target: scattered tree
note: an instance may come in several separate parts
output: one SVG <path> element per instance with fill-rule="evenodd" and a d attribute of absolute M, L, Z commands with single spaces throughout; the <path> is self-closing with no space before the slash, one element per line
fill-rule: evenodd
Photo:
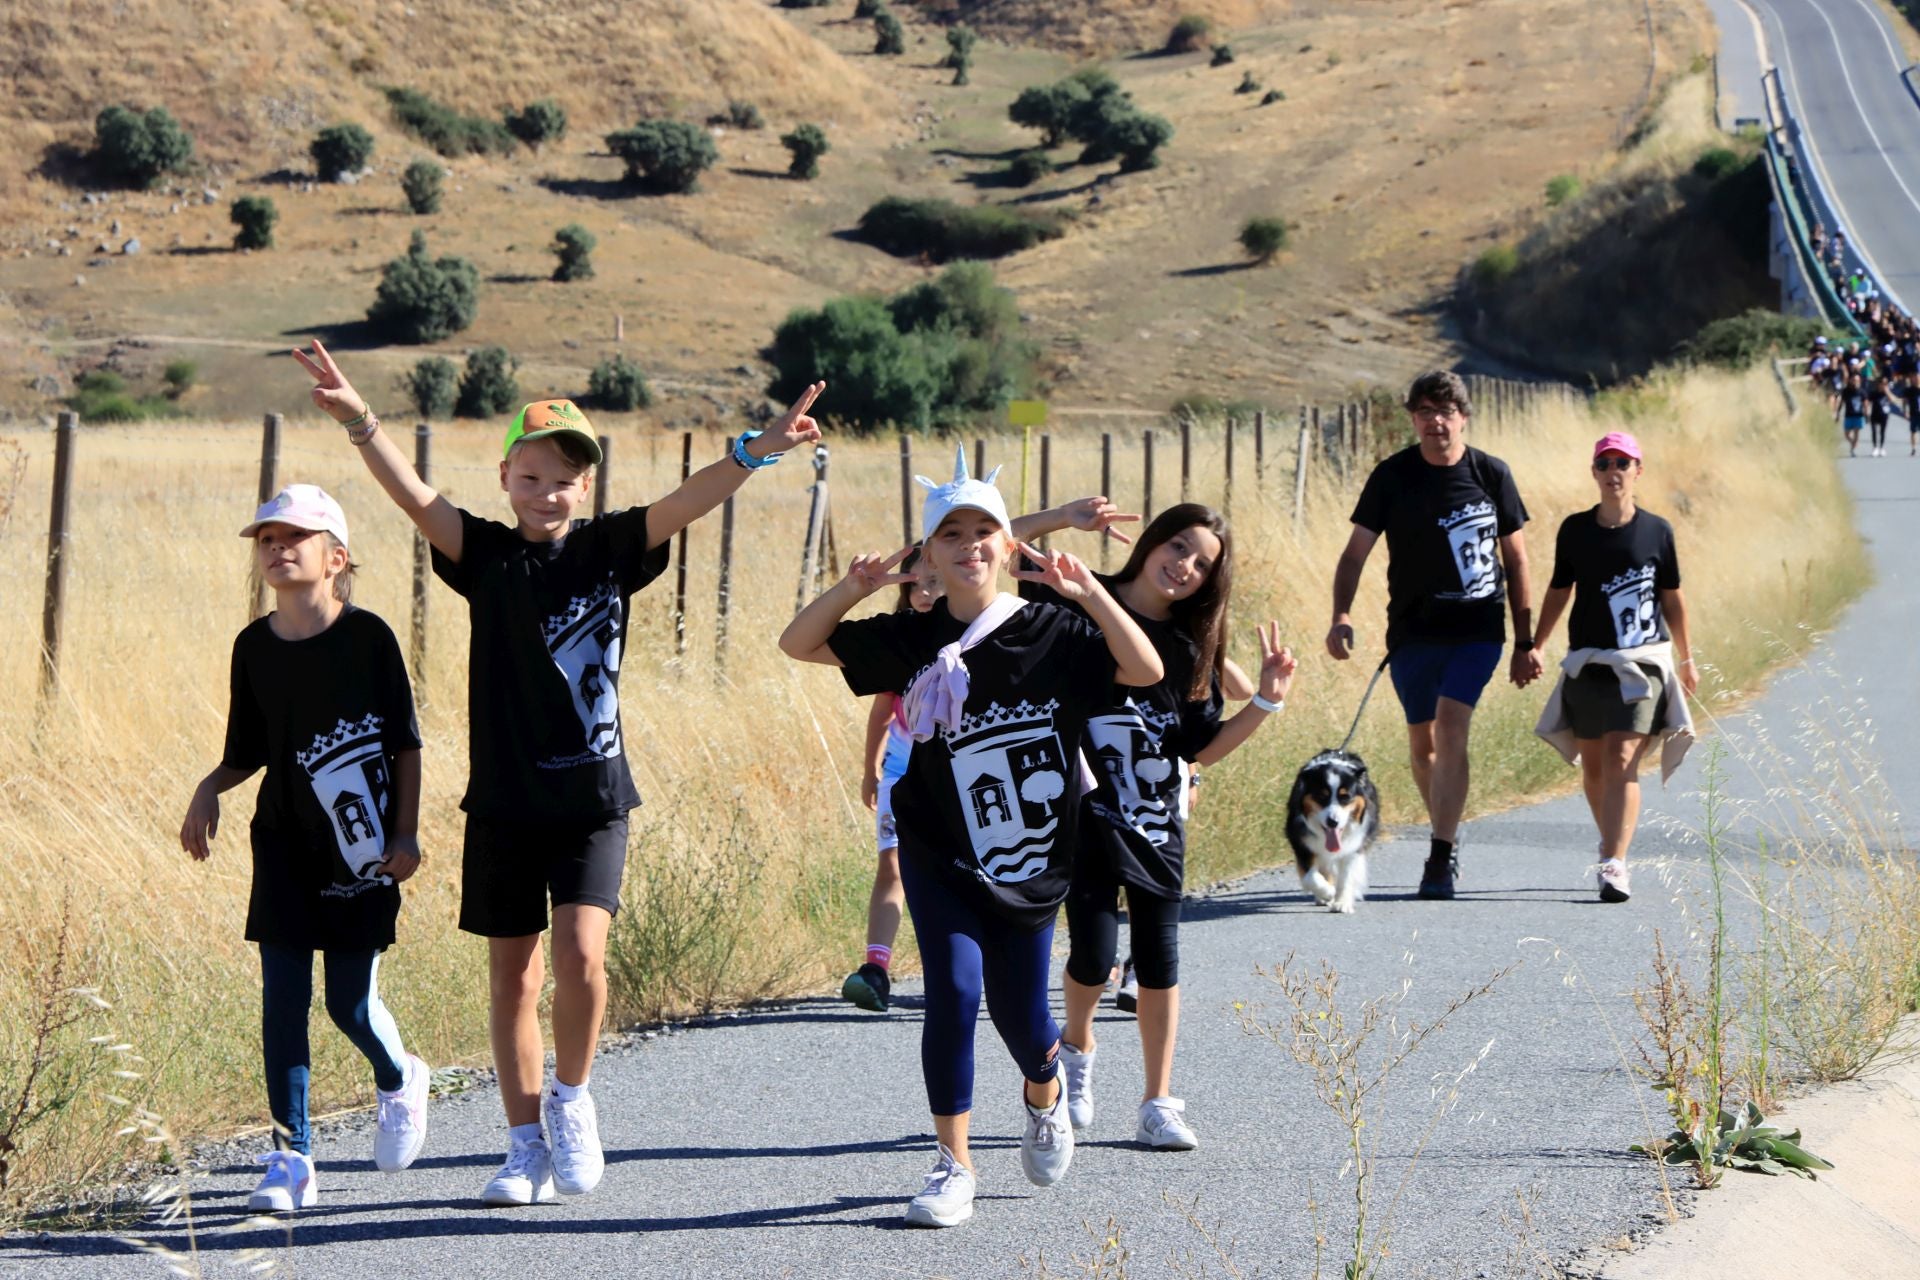
<path fill-rule="evenodd" d="M 1259 106 L 1267 106 L 1286 100 L 1286 94 L 1278 88 L 1274 88 L 1267 91 L 1262 97 Z"/>
<path fill-rule="evenodd" d="M 886 11 L 884 0 L 856 0 L 853 16 L 854 20 L 870 20 L 878 18 L 880 14 Z"/>
<path fill-rule="evenodd" d="M 652 393 L 638 364 L 623 355 L 616 355 L 598 363 L 589 376 L 589 398 L 596 406 L 610 410 L 627 412 L 649 407 L 652 403 Z"/>
<path fill-rule="evenodd" d="M 883 9 L 873 20 L 876 33 L 875 55 L 896 56 L 904 54 L 904 29 L 898 19 L 891 11 Z"/>
<path fill-rule="evenodd" d="M 1016 187 L 1026 187 L 1054 173 L 1054 165 L 1044 150 L 1035 149 L 1023 152 L 1010 161 L 1005 171 L 1005 179 L 1008 185 Z"/>
<path fill-rule="evenodd" d="M 1020 93 L 1009 107 L 1009 119 L 1016 125 L 1039 130 L 1042 134 L 1042 147 L 1049 148 L 1059 146 L 1066 136 L 1075 108 L 1088 97 L 1085 87 L 1070 78 L 1050 85 L 1031 86 Z"/>
<path fill-rule="evenodd" d="M 815 124 L 803 123 L 781 138 L 782 145 L 791 153 L 789 177 L 808 181 L 818 176 L 818 159 L 830 150 L 830 144 L 823 130 Z"/>
<path fill-rule="evenodd" d="M 973 51 L 978 39 L 977 34 L 970 27 L 960 25 L 949 29 L 945 35 L 950 49 L 945 64 L 955 71 L 954 86 L 969 84 Z"/>
<path fill-rule="evenodd" d="M 421 418 L 431 420 L 444 420 L 453 414 L 457 400 L 459 373 L 452 361 L 439 355 L 419 360 L 402 379 L 402 388 L 410 404 Z"/>
<path fill-rule="evenodd" d="M 330 126 L 320 131 L 312 141 L 309 149 L 320 180 L 327 182 L 339 182 L 345 175 L 358 173 L 366 168 L 375 147 L 373 136 L 363 127 L 354 123 L 343 123 Z"/>
<path fill-rule="evenodd" d="M 1159 149 L 1172 138 L 1174 130 L 1170 122 L 1163 116 L 1135 112 L 1115 123 L 1106 140 L 1121 160 L 1120 172 L 1137 172 L 1155 168 L 1159 163 Z"/>
<path fill-rule="evenodd" d="M 230 220 L 238 229 L 234 238 L 234 247 L 241 250 L 270 249 L 274 242 L 274 231 L 278 216 L 277 209 L 271 198 L 249 194 L 234 201 L 230 209 Z"/>
<path fill-rule="evenodd" d="M 516 377 L 518 362 L 504 347 L 490 346 L 475 350 L 468 357 L 466 368 L 458 389 L 455 411 L 461 417 L 486 418 L 508 411 L 520 402 L 520 392 Z"/>
<path fill-rule="evenodd" d="M 1165 52 L 1174 54 L 1194 51 L 1206 46 L 1212 33 L 1212 21 L 1203 15 L 1190 14 L 1180 17 L 1170 31 L 1165 46 Z"/>
<path fill-rule="evenodd" d="M 1263 87 L 1261 83 L 1249 70 L 1243 74 L 1243 78 L 1236 88 L 1235 93 L 1242 94 L 1260 92 Z"/>
<path fill-rule="evenodd" d="M 95 159 L 107 173 L 141 187 L 150 186 L 166 173 L 183 171 L 193 158 L 193 139 L 164 107 L 154 107 L 142 114 L 120 104 L 104 109 L 97 117 Z"/>
<path fill-rule="evenodd" d="M 1288 224 L 1279 217 L 1264 216 L 1251 218 L 1245 224 L 1239 236 L 1239 242 L 1247 254 L 1260 264 L 1268 263 L 1287 246 L 1289 231 Z"/>
<path fill-rule="evenodd" d="M 1236 60 L 1231 45 L 1222 43 L 1215 46 L 1210 62 L 1210 66 L 1217 67 L 1231 64 Z"/>
<path fill-rule="evenodd" d="M 568 282 L 593 278 L 594 272 L 590 255 L 598 240 L 585 228 L 574 222 L 557 230 L 551 250 L 558 256 L 558 263 L 552 277 L 555 282 Z"/>
<path fill-rule="evenodd" d="M 478 271 L 468 259 L 455 256 L 430 258 L 424 233 L 417 230 L 412 234 L 408 253 L 386 263 L 374 302 L 368 312 L 369 323 L 391 340 L 414 344 L 438 341 L 471 326 L 477 312 L 479 282 Z"/>
<path fill-rule="evenodd" d="M 519 112 L 508 112 L 504 121 L 506 129 L 522 142 L 536 150 L 545 143 L 559 140 L 564 137 L 568 126 L 568 117 L 563 107 L 553 99 L 541 99 L 528 104 Z"/>
<path fill-rule="evenodd" d="M 444 170 L 437 162 L 419 158 L 407 167 L 402 177 L 401 185 L 411 210 L 415 215 L 426 215 L 438 212 L 442 202 Z"/>
<path fill-rule="evenodd" d="M 627 163 L 626 178 L 660 194 L 694 191 L 700 174 L 719 160 L 718 151 L 709 132 L 700 126 L 680 121 L 643 121 L 632 128 L 606 135 L 608 149 Z"/>

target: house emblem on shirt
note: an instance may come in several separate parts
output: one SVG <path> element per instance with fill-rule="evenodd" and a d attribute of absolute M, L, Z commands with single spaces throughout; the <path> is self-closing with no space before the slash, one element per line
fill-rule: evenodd
<path fill-rule="evenodd" d="M 1006 798 L 1004 781 L 990 774 L 984 774 L 969 788 L 975 824 L 981 827 L 990 827 L 1010 822 L 1012 817 Z"/>
<path fill-rule="evenodd" d="M 377 834 L 377 823 L 367 804 L 366 798 L 351 791 L 343 791 L 335 800 L 332 807 L 335 827 L 340 843 L 349 846 L 359 841 L 374 839 Z"/>

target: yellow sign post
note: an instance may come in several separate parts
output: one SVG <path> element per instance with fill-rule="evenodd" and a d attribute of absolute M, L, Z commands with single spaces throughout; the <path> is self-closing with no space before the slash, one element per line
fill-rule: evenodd
<path fill-rule="evenodd" d="M 1032 428 L 1036 426 L 1044 426 L 1047 420 L 1047 406 L 1045 402 L 1034 400 L 1017 400 L 1008 402 L 1008 424 L 1023 427 L 1023 442 L 1021 463 L 1021 482 L 1019 506 L 1022 513 L 1028 509 L 1029 476 Z"/>

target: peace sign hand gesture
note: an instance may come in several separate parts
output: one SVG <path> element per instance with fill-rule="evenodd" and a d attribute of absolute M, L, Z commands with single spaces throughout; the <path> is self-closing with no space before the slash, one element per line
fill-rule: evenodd
<path fill-rule="evenodd" d="M 1280 625 L 1277 620 L 1256 628 L 1261 645 L 1262 659 L 1259 675 L 1259 688 L 1261 696 L 1269 701 L 1282 702 L 1289 691 L 1298 662 L 1290 647 L 1280 644 Z"/>
<path fill-rule="evenodd" d="M 297 347 L 292 355 L 314 379 L 316 384 L 310 393 L 313 403 L 337 422 L 347 422 L 366 412 L 366 402 L 345 378 L 332 356 L 316 337 L 312 342 L 314 355 L 309 356 Z"/>
<path fill-rule="evenodd" d="M 855 556 L 843 580 L 843 585 L 850 585 L 858 598 L 863 598 L 885 587 L 917 582 L 919 574 L 911 572 L 895 572 L 895 567 L 915 549 L 911 545 L 888 556 L 873 554 Z"/>
<path fill-rule="evenodd" d="M 1023 541 L 1017 543 L 1019 550 L 1029 559 L 1041 566 L 1037 569 L 1012 568 L 1009 573 L 1017 580 L 1039 582 L 1070 600 L 1086 600 L 1102 589 L 1090 570 L 1081 560 L 1069 553 L 1041 550 Z"/>
<path fill-rule="evenodd" d="M 762 458 L 819 440 L 822 433 L 817 421 L 808 415 L 808 411 L 826 387 L 825 381 L 817 381 L 806 387 L 785 413 L 769 428 L 745 447 L 755 458 Z"/>
<path fill-rule="evenodd" d="M 1139 514 L 1122 513 L 1116 505 L 1104 496 L 1092 496 L 1067 503 L 1061 510 L 1071 527 L 1082 531 L 1107 534 L 1123 544 L 1131 544 L 1132 539 L 1111 526 L 1120 523 L 1139 522 L 1143 517 Z"/>

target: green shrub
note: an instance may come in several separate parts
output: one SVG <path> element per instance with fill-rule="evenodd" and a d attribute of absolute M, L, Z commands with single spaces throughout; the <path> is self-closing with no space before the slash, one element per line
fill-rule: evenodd
<path fill-rule="evenodd" d="M 1035 149 L 1024 152 L 1014 158 L 1007 166 L 1004 172 L 1004 179 L 1008 185 L 1024 188 L 1051 175 L 1054 171 L 1054 165 L 1044 150 Z"/>
<path fill-rule="evenodd" d="M 1472 277 L 1475 285 L 1483 289 L 1496 287 L 1507 280 L 1518 270 L 1519 262 L 1518 252 L 1513 245 L 1494 245 L 1483 251 L 1475 261 L 1472 268 Z"/>
<path fill-rule="evenodd" d="M 1716 181 L 1740 169 L 1747 162 L 1740 154 L 1728 148 L 1715 146 L 1708 148 L 1701 153 L 1692 167 L 1693 174 L 1710 182 Z"/>
<path fill-rule="evenodd" d="M 1259 105 L 1265 106 L 1286 100 L 1286 95 L 1281 89 L 1270 89 L 1262 96 Z"/>
<path fill-rule="evenodd" d="M 150 186 L 165 173 L 184 171 L 194 156 L 191 136 L 164 107 L 155 107 L 141 113 L 119 104 L 102 110 L 96 118 L 95 162 L 110 175 L 139 186 Z"/>
<path fill-rule="evenodd" d="M 808 181 L 818 176 L 818 159 L 830 150 L 830 144 L 823 130 L 815 124 L 803 123 L 779 140 L 791 154 L 789 177 Z"/>
<path fill-rule="evenodd" d="M 651 391 L 638 364 L 623 355 L 616 355 L 598 363 L 592 371 L 589 380 L 589 398 L 596 406 L 610 410 L 628 412 L 649 407 L 652 403 Z"/>
<path fill-rule="evenodd" d="M 438 212 L 441 206 L 443 190 L 443 169 L 438 163 L 423 158 L 410 164 L 402 176 L 401 184 L 411 211 L 417 215 L 426 215 Z"/>
<path fill-rule="evenodd" d="M 100 368 L 83 373 L 75 382 L 75 393 L 108 394 L 116 394 L 126 391 L 125 380 L 116 372 L 110 369 Z"/>
<path fill-rule="evenodd" d="M 1178 19 L 1170 31 L 1165 44 L 1165 51 L 1169 53 L 1180 53 L 1198 50 L 1207 44 L 1212 32 L 1212 21 L 1203 15 L 1189 14 Z"/>
<path fill-rule="evenodd" d="M 1248 220 L 1243 227 L 1238 241 L 1249 256 L 1262 263 L 1269 262 L 1287 246 L 1289 232 L 1288 224 L 1278 217 L 1255 217 Z"/>
<path fill-rule="evenodd" d="M 946 34 L 949 51 L 944 64 L 955 71 L 954 85 L 968 85 L 973 52 L 978 38 L 976 32 L 963 24 L 949 29 Z"/>
<path fill-rule="evenodd" d="M 514 408 L 522 399 L 515 374 L 518 361 L 504 347 L 490 346 L 475 350 L 468 357 L 465 372 L 460 381 L 454 410 L 461 417 L 487 418 Z"/>
<path fill-rule="evenodd" d="M 780 7 L 790 9 L 801 9 L 813 7 L 827 7 L 832 0 L 780 0 Z"/>
<path fill-rule="evenodd" d="M 756 104 L 743 100 L 730 100 L 725 111 L 708 117 L 709 125 L 731 127 L 744 130 L 758 130 L 765 127 L 764 116 Z"/>
<path fill-rule="evenodd" d="M 162 374 L 169 398 L 177 398 L 191 388 L 197 380 L 199 366 L 194 361 L 186 359 L 176 359 L 167 363 Z"/>
<path fill-rule="evenodd" d="M 1016 252 L 1063 234 L 1058 220 L 1052 217 L 993 205 L 959 206 L 947 200 L 887 197 L 870 207 L 860 220 L 860 237 L 886 252 L 903 257 L 924 256 L 937 263 L 959 258 L 993 258 Z"/>
<path fill-rule="evenodd" d="M 1009 118 L 1015 125 L 1041 130 L 1042 146 L 1048 148 L 1058 146 L 1065 139 L 1074 110 L 1089 97 L 1084 86 L 1074 80 L 1064 80 L 1051 85 L 1031 86 L 1020 93 L 1009 107 Z"/>
<path fill-rule="evenodd" d="M 1103 141 L 1121 158 L 1121 172 L 1139 172 L 1157 167 L 1159 160 L 1158 151 L 1173 137 L 1174 129 L 1170 122 L 1163 116 L 1134 112 L 1115 122 Z"/>
<path fill-rule="evenodd" d="M 711 136 L 703 127 L 681 121 L 643 121 L 632 128 L 606 135 L 608 149 L 627 163 L 626 178 L 660 194 L 694 191 L 700 174 L 717 162 L 719 154 Z"/>
<path fill-rule="evenodd" d="M 1579 178 L 1570 174 L 1560 174 L 1549 180 L 1545 188 L 1545 197 L 1548 207 L 1557 207 L 1572 199 L 1581 190 L 1582 184 Z"/>
<path fill-rule="evenodd" d="M 375 147 L 373 136 L 363 127 L 354 123 L 343 123 L 330 126 L 320 131 L 312 141 L 309 149 L 320 180 L 327 182 L 338 182 L 344 175 L 357 173 L 366 168 Z"/>
<path fill-rule="evenodd" d="M 853 16 L 854 20 L 869 20 L 878 18 L 881 14 L 887 11 L 884 0 L 856 0 Z"/>
<path fill-rule="evenodd" d="M 109 369 L 95 369 L 81 376 L 66 404 L 77 412 L 84 422 L 127 422 L 175 416 L 176 409 L 167 398 L 157 396 L 136 396 L 129 392 L 121 376 Z"/>
<path fill-rule="evenodd" d="M 467 154 L 510 154 L 519 143 L 500 121 L 465 115 L 416 90 L 388 86 L 385 93 L 397 124 L 444 156 L 455 157 Z"/>
<path fill-rule="evenodd" d="M 1263 89 L 1261 82 L 1249 71 L 1243 74 L 1243 78 L 1234 91 L 1238 94 L 1245 94 L 1259 92 Z"/>
<path fill-rule="evenodd" d="M 897 17 L 887 10 L 883 10 L 873 18 L 876 35 L 875 54 L 883 56 L 897 56 L 905 53 L 904 30 Z"/>
<path fill-rule="evenodd" d="M 1843 335 L 1831 330 L 1821 321 L 1755 308 L 1738 315 L 1710 322 L 1682 347 L 1682 355 L 1689 360 L 1740 369 L 1781 353 L 1799 355 L 1809 347 L 1815 337 L 1824 334 L 1834 343 L 1844 341 Z"/>
<path fill-rule="evenodd" d="M 586 228 L 577 224 L 566 224 L 555 233 L 555 242 L 550 249 L 559 257 L 552 279 L 557 282 L 569 282 L 593 278 L 594 272 L 590 256 L 598 241 Z"/>
<path fill-rule="evenodd" d="M 413 344 L 436 342 L 471 326 L 476 314 L 479 283 L 478 272 L 469 260 L 455 256 L 430 258 L 424 232 L 414 231 L 407 254 L 386 263 L 376 297 L 366 316 L 371 324 L 389 340 Z"/>
<path fill-rule="evenodd" d="M 457 399 L 458 371 L 452 360 L 439 356 L 431 356 L 418 361 L 402 379 L 402 389 L 412 407 L 421 418 L 431 420 L 444 420 L 453 414 Z"/>
<path fill-rule="evenodd" d="M 530 147 L 537 149 L 545 143 L 561 140 L 568 129 L 568 117 L 563 107 L 553 99 L 541 99 L 528 104 L 518 112 L 509 112 L 504 119 L 505 128 L 516 138 Z"/>
<path fill-rule="evenodd" d="M 1216 67 L 1232 64 L 1235 60 L 1234 52 L 1229 44 L 1215 45 L 1209 66 Z"/>
<path fill-rule="evenodd" d="M 230 221 L 238 228 L 234 238 L 234 248 L 244 250 L 267 249 L 273 246 L 278 214 L 274 203 L 269 197 L 250 195 L 237 198 L 230 207 Z"/>

